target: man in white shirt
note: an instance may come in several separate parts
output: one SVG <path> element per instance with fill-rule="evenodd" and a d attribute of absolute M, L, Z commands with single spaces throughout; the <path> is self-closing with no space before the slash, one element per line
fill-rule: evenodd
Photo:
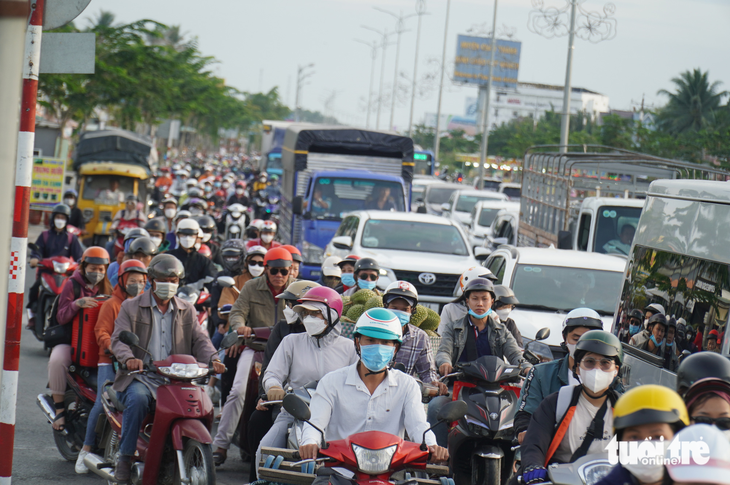
<path fill-rule="evenodd" d="M 406 430 L 412 440 L 420 441 L 425 434 L 425 441 L 432 455 L 432 462 L 442 462 L 448 460 L 448 450 L 437 445 L 435 437 L 429 428 L 421 398 L 420 388 L 413 378 L 397 370 L 388 369 L 402 341 L 401 325 L 397 317 L 388 309 L 374 308 L 367 311 L 359 318 L 355 327 L 355 344 L 360 360 L 353 365 L 331 372 L 321 379 L 311 402 L 311 423 L 324 431 L 328 441 L 344 439 L 353 434 L 371 430 L 376 430 L 403 436 Z M 316 458 L 322 438 L 315 428 L 305 424 L 299 450 L 302 459 Z"/>

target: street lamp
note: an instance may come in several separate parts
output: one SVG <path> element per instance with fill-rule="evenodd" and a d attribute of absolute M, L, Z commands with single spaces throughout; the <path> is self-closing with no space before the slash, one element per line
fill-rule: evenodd
<path fill-rule="evenodd" d="M 378 99 L 378 105 L 376 119 L 376 129 L 379 129 L 380 117 L 382 105 L 383 95 L 383 85 L 385 66 L 385 55 L 388 44 L 388 36 L 393 34 L 386 31 L 388 30 L 381 31 L 368 26 L 360 26 L 363 28 L 370 30 L 379 34 L 382 38 L 381 42 L 382 52 L 382 60 L 380 82 L 379 92 Z"/>
<path fill-rule="evenodd" d="M 301 87 L 303 86 L 303 82 L 315 73 L 312 71 L 307 72 L 307 70 L 313 68 L 315 64 L 311 63 L 304 66 L 298 66 L 297 81 L 296 87 L 295 110 L 295 121 L 299 123 L 300 115 L 300 108 L 299 104 L 301 91 Z"/>
<path fill-rule="evenodd" d="M 412 137 L 413 131 L 413 121 L 415 97 L 417 77 L 418 56 L 419 50 L 422 16 L 427 14 L 425 0 L 416 0 L 416 14 L 418 17 L 418 21 L 416 45 L 412 89 L 411 103 L 409 121 L 409 137 Z"/>
<path fill-rule="evenodd" d="M 451 0 L 447 0 L 444 37 L 441 67 L 437 112 L 435 137 L 434 146 L 434 156 L 437 161 L 439 159 L 441 120 L 441 115 L 442 97 L 445 69 L 445 64 L 447 44 L 448 26 Z"/>
<path fill-rule="evenodd" d="M 377 55 L 378 43 L 375 41 L 371 42 L 367 42 L 359 39 L 354 39 L 355 41 L 366 45 L 371 48 L 371 55 L 372 59 L 371 64 L 370 83 L 369 88 L 367 105 L 366 128 L 370 129 L 370 117 L 372 106 L 372 97 L 373 87 L 375 68 L 375 62 Z"/>

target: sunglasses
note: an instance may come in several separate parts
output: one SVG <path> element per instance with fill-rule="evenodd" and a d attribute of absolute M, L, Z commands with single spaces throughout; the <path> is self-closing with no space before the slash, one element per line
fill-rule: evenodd
<path fill-rule="evenodd" d="M 600 369 L 604 371 L 608 371 L 612 370 L 615 364 L 615 361 L 611 359 L 600 359 L 600 361 L 592 358 L 586 358 L 581 360 L 581 365 L 584 369 L 589 370 L 595 369 L 596 365 L 600 365 Z"/>
<path fill-rule="evenodd" d="M 262 261 L 250 261 L 248 264 L 248 265 L 253 266 L 257 266 L 262 267 L 264 266 L 264 262 Z"/>
<path fill-rule="evenodd" d="M 361 279 L 367 281 L 377 281 L 378 279 L 378 275 L 368 274 L 360 274 L 359 276 L 358 274 L 358 279 Z"/>
<path fill-rule="evenodd" d="M 285 268 L 269 268 L 269 273 L 274 276 L 277 275 L 281 274 L 283 276 L 287 276 L 289 273 L 289 269 Z"/>
<path fill-rule="evenodd" d="M 714 425 L 721 430 L 730 430 L 730 417 L 713 418 L 706 416 L 694 416 L 690 418 L 696 423 Z"/>

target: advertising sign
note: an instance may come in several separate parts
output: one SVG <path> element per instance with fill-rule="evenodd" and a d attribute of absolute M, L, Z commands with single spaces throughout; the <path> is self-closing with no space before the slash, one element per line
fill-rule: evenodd
<path fill-rule="evenodd" d="M 34 210 L 51 211 L 55 205 L 59 204 L 62 200 L 66 160 L 53 158 L 35 158 L 33 166 L 32 179 L 30 198 L 30 209 Z"/>
<path fill-rule="evenodd" d="M 458 35 L 457 48 L 453 81 L 481 85 L 487 85 L 489 77 L 492 38 Z M 495 64 L 493 70 L 493 86 L 500 88 L 515 88 L 517 84 L 521 46 L 521 42 L 496 39 Z"/>

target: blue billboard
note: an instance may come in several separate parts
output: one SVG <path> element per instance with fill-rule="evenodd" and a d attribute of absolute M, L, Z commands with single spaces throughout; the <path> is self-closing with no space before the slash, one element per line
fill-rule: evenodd
<path fill-rule="evenodd" d="M 454 75 L 454 81 L 480 85 L 488 83 L 489 77 L 492 38 L 458 35 Z M 493 87 L 515 88 L 517 83 L 521 46 L 520 42 L 497 39 L 496 43 L 495 62 L 493 72 Z"/>

